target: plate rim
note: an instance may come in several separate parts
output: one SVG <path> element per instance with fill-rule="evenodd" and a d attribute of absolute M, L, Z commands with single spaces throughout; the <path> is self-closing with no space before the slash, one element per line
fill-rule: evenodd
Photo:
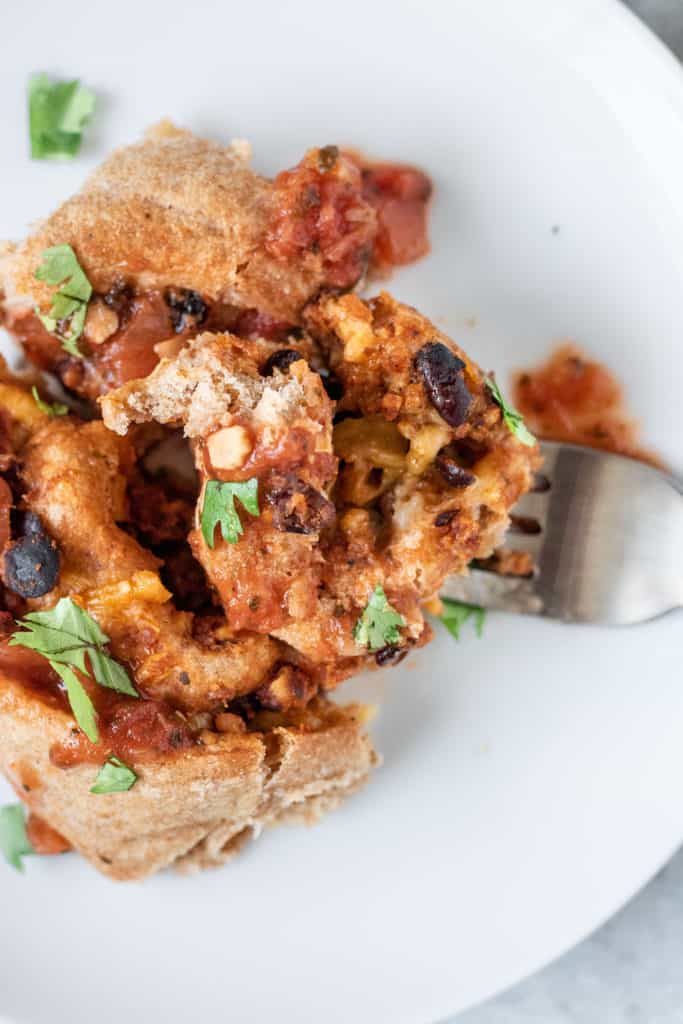
<path fill-rule="evenodd" d="M 653 105 L 657 105 L 663 98 L 661 91 L 673 78 L 683 106 L 683 68 L 673 53 L 637 15 L 618 0 L 601 0 L 601 5 L 605 13 L 605 26 L 612 27 L 620 22 L 624 28 L 624 38 L 630 48 L 635 45 L 642 58 L 640 74 L 649 83 Z M 683 840 L 683 834 L 680 839 L 655 867 L 633 886 L 632 890 L 609 911 L 601 915 L 599 920 L 587 927 L 575 938 L 566 943 L 563 947 L 535 965 L 511 972 L 509 978 L 496 982 L 489 992 L 468 1003 L 464 1003 L 455 1010 L 434 1018 L 435 1024 L 447 1024 L 453 1017 L 508 991 L 521 981 L 559 959 L 569 950 L 591 935 L 624 906 L 644 887 L 673 856 Z M 0 1020 L 2 1020 L 2 1010 L 0 1006 Z"/>

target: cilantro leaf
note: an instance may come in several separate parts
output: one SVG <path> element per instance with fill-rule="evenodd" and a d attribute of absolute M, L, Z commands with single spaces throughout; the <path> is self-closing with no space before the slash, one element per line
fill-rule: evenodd
<path fill-rule="evenodd" d="M 76 343 L 83 332 L 87 310 L 87 306 L 92 294 L 92 288 L 71 246 L 66 243 L 46 249 L 42 254 L 43 261 L 34 273 L 35 278 L 51 285 L 61 285 L 54 294 L 51 308 L 48 314 L 42 314 L 39 309 L 36 312 L 45 329 L 59 338 L 64 350 L 77 358 L 84 358 Z"/>
<path fill-rule="evenodd" d="M 101 768 L 89 792 L 96 794 L 106 794 L 116 792 L 122 792 L 130 790 L 137 780 L 137 776 L 135 772 L 117 758 L 112 756 Z"/>
<path fill-rule="evenodd" d="M 22 858 L 35 852 L 26 834 L 25 810 L 22 804 L 5 805 L 0 808 L 0 850 L 9 864 L 19 871 L 24 871 Z"/>
<path fill-rule="evenodd" d="M 52 318 L 58 322 L 66 320 L 79 310 L 82 304 L 81 300 L 72 297 L 65 294 L 60 290 L 55 293 L 51 310 Z"/>
<path fill-rule="evenodd" d="M 215 542 L 215 527 L 220 524 L 222 537 L 226 543 L 235 544 L 244 530 L 235 506 L 235 499 L 238 499 L 246 511 L 253 516 L 260 516 L 258 502 L 258 479 L 252 478 L 244 482 L 222 482 L 215 480 L 209 480 L 206 485 L 201 516 L 201 528 L 204 539 L 209 547 L 213 549 Z"/>
<path fill-rule="evenodd" d="M 61 598 L 53 608 L 46 611 L 30 613 L 17 623 L 24 629 L 13 633 L 8 644 L 27 647 L 44 656 L 63 681 L 72 711 L 79 726 L 93 743 L 98 742 L 97 718 L 94 706 L 74 669 L 94 679 L 100 685 L 134 697 L 139 696 L 126 670 L 103 649 L 109 638 L 90 615 L 70 598 Z"/>
<path fill-rule="evenodd" d="M 102 686 L 137 698 L 138 695 L 125 668 L 108 655 L 97 648 L 88 650 L 88 655 L 94 676 L 97 682 Z"/>
<path fill-rule="evenodd" d="M 83 128 L 92 115 L 95 104 L 95 96 L 90 90 L 81 86 L 78 80 L 66 81 L 52 81 L 46 74 L 36 74 L 30 78 L 28 88 L 29 128 L 32 159 L 72 159 L 80 149 Z"/>
<path fill-rule="evenodd" d="M 71 664 L 81 671 L 86 672 L 85 659 L 85 649 L 81 642 L 73 638 L 67 640 L 61 632 L 39 624 L 31 623 L 26 616 L 25 620 L 18 623 L 26 627 L 26 632 L 15 633 L 10 640 L 10 644 L 17 644 L 33 650 L 50 660 L 64 664 Z"/>
<path fill-rule="evenodd" d="M 493 398 L 500 407 L 502 411 L 504 421 L 513 435 L 525 446 L 532 447 L 537 443 L 535 436 L 529 431 L 524 422 L 522 415 L 515 409 L 507 403 L 497 383 L 491 378 L 486 378 L 485 383 L 491 392 Z"/>
<path fill-rule="evenodd" d="M 109 642 L 109 638 L 101 629 L 96 621 L 82 608 L 70 598 L 61 598 L 54 607 L 46 611 L 27 614 L 22 624 L 38 625 L 62 634 L 64 642 L 54 650 L 67 649 L 76 645 L 103 645 Z"/>
<path fill-rule="evenodd" d="M 456 640 L 460 640 L 460 631 L 462 627 L 469 619 L 473 618 L 476 635 L 481 638 L 483 632 L 483 628 L 486 612 L 482 607 L 442 597 L 443 611 L 439 617 Z"/>
<path fill-rule="evenodd" d="M 389 604 L 382 586 L 377 585 L 368 600 L 366 607 L 356 623 L 353 632 L 353 637 L 357 644 L 368 647 L 372 651 L 377 651 L 388 645 L 396 644 L 401 641 L 400 628 L 406 625 L 405 619 Z"/>
<path fill-rule="evenodd" d="M 93 703 L 82 684 L 71 667 L 65 664 L 51 661 L 51 665 L 64 682 L 70 706 L 78 725 L 90 741 L 95 744 L 99 742 L 99 734 L 97 724 L 97 715 Z"/>
<path fill-rule="evenodd" d="M 69 411 L 68 406 L 60 402 L 51 403 L 45 402 L 41 397 L 35 385 L 32 388 L 32 395 L 39 410 L 50 417 L 67 415 Z"/>
<path fill-rule="evenodd" d="M 44 281 L 48 284 L 62 286 L 56 295 L 53 315 L 60 320 L 71 315 L 77 307 L 70 304 L 70 300 L 80 303 L 87 303 L 92 295 L 92 288 L 71 246 L 66 243 L 48 248 L 42 254 L 42 262 L 35 272 L 35 278 Z"/>

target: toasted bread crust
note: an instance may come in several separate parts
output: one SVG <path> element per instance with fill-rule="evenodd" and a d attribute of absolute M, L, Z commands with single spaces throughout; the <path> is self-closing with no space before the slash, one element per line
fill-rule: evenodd
<path fill-rule="evenodd" d="M 322 261 L 311 252 L 294 265 L 271 257 L 263 245 L 275 200 L 273 184 L 249 169 L 249 145 L 239 141 L 226 147 L 198 137 L 165 121 L 151 129 L 142 142 L 116 150 L 87 180 L 82 190 L 62 205 L 21 244 L 10 248 L 0 266 L 0 288 L 5 292 L 7 307 L 48 308 L 55 288 L 35 280 L 34 273 L 47 247 L 70 243 L 95 291 L 105 293 L 120 279 L 141 291 L 160 290 L 171 286 L 197 290 L 206 298 L 258 309 L 293 323 L 305 302 L 323 283 Z"/>
<path fill-rule="evenodd" d="M 251 836 L 257 836 L 262 827 L 292 817 L 314 820 L 363 783 L 377 759 L 355 708 L 343 709 L 315 732 L 280 726 L 267 733 L 216 734 L 215 742 L 135 765 L 138 780 L 129 792 L 100 795 L 89 793 L 99 767 L 91 763 L 64 769 L 51 764 L 50 748 L 66 738 L 74 726 L 70 714 L 45 704 L 5 672 L 0 672 L 0 766 L 30 810 L 46 821 L 101 872 L 117 880 L 142 879 L 172 864 L 190 870 L 222 864 Z"/>

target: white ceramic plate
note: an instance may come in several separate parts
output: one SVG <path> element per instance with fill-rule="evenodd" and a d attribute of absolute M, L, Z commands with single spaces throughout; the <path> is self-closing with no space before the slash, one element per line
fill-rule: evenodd
<path fill-rule="evenodd" d="M 425 1024 L 480 1000 L 551 959 L 613 913 L 669 856 L 683 837 L 681 614 L 644 627 L 612 632 L 491 615 L 483 642 L 468 633 L 459 645 L 443 633 L 404 667 L 348 686 L 345 691 L 382 699 L 374 734 L 386 761 L 370 787 L 315 829 L 284 829 L 265 836 L 232 866 L 188 881 L 169 873 L 143 885 L 116 886 L 72 856 L 30 863 L 23 878 L 0 865 L 0 1013 L 19 1023 L 184 1021 L 207 1016 L 230 1021 Z M 571 0 L 345 3 L 156 4 L 95 2 L 76 8 L 34 0 L 3 13 L 1 236 L 14 237 L 76 187 L 93 162 L 164 114 L 217 136 L 250 136 L 257 165 L 269 171 L 293 163 L 310 143 L 349 142 L 378 155 L 415 160 L 432 172 L 437 187 L 431 259 L 396 276 L 391 288 L 443 323 L 479 361 L 502 372 L 540 358 L 560 339 L 574 338 L 618 371 L 651 442 L 680 468 L 683 312 L 683 80 L 673 59 L 615 1 Z M 24 79 L 36 68 L 80 75 L 105 97 L 84 157 L 72 165 L 30 163 L 26 157 Z"/>

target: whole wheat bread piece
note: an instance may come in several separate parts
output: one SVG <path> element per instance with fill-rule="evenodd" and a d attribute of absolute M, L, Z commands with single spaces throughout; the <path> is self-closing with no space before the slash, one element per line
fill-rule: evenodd
<path fill-rule="evenodd" d="M 297 322 L 303 304 L 322 286 L 323 270 L 321 258 L 310 252 L 295 262 L 284 263 L 270 256 L 263 244 L 277 199 L 272 183 L 249 168 L 250 148 L 243 140 L 225 146 L 200 138 L 165 121 L 148 130 L 143 141 L 114 151 L 88 178 L 82 189 L 37 226 L 27 239 L 17 245 L 7 244 L 0 265 L 0 285 L 7 309 L 48 308 L 55 288 L 33 277 L 45 250 L 53 245 L 71 244 L 94 290 L 105 293 L 121 279 L 141 291 L 162 289 L 171 286 L 197 290 L 208 300 L 253 307 L 289 322 Z"/>
<path fill-rule="evenodd" d="M 71 715 L 42 701 L 6 671 L 0 671 L 0 768 L 29 808 L 58 832 L 100 872 L 116 880 L 140 880 L 170 865 L 186 871 L 224 864 L 251 837 L 256 837 L 264 826 L 291 820 L 315 821 L 365 782 L 377 757 L 362 727 L 363 709 L 355 706 L 338 709 L 315 731 L 279 726 L 265 733 L 254 732 L 215 734 L 215 742 L 136 763 L 137 780 L 130 791 L 98 795 L 90 792 L 100 766 L 87 763 L 68 768 L 55 767 L 50 758 L 50 748 L 64 740 L 75 726 Z"/>

